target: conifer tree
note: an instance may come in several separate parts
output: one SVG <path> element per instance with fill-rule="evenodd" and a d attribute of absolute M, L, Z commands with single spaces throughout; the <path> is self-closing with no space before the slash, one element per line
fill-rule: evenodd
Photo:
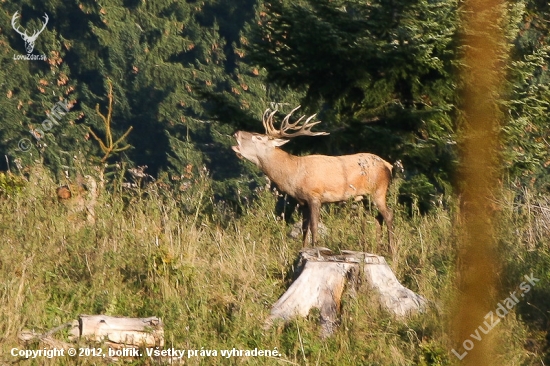
<path fill-rule="evenodd" d="M 306 102 L 320 106 L 324 111 L 320 118 L 333 125 L 331 152 L 371 151 L 391 161 L 402 159 L 407 178 L 401 189 L 405 199 L 420 201 L 421 208 L 427 209 L 438 192 L 449 192 L 456 167 L 457 128 L 461 120 L 460 108 L 462 87 L 468 80 L 459 78 L 460 40 L 468 32 L 467 25 L 462 23 L 460 9 L 455 1 L 377 1 L 365 3 L 360 1 L 298 1 L 273 0 L 260 9 L 260 20 L 254 31 L 249 53 L 252 62 L 266 69 L 269 82 L 306 91 Z M 508 24 L 495 24 L 506 34 L 512 54 L 511 59 L 504 57 L 501 63 L 507 70 L 507 91 L 493 101 L 503 117 L 503 134 L 506 142 L 505 161 L 512 177 L 541 175 L 541 165 L 549 166 L 545 138 L 547 134 L 548 88 L 548 26 L 546 22 L 548 7 L 540 2 L 528 1 L 511 4 L 506 8 Z"/>
<path fill-rule="evenodd" d="M 548 174 L 550 167 L 550 142 L 548 138 L 550 134 L 550 126 L 548 119 L 550 108 L 550 26 L 547 21 L 550 17 L 550 6 L 546 3 L 534 1 L 524 1 L 517 4 L 514 9 L 513 29 L 510 35 L 513 47 L 511 51 L 510 62 L 508 69 L 508 92 L 504 95 L 502 104 L 505 109 L 506 124 L 503 130 L 503 137 L 505 141 L 504 163 L 511 179 L 516 185 L 524 185 L 546 190 L 550 189 L 550 180 Z"/>
<path fill-rule="evenodd" d="M 401 159 L 412 179 L 408 188 L 425 200 L 431 200 L 436 187 L 441 190 L 449 187 L 450 174 L 454 163 L 452 119 L 456 101 L 454 80 L 452 74 L 456 39 L 457 4 L 452 1 L 376 1 L 367 3 L 359 1 L 312 1 L 290 2 L 279 0 L 268 3 L 261 11 L 262 16 L 250 48 L 252 61 L 267 69 L 269 82 L 306 91 L 306 102 L 324 111 L 321 118 L 332 125 L 332 140 L 331 153 L 373 152 L 391 161 Z"/>
<path fill-rule="evenodd" d="M 0 146 L 11 163 L 22 168 L 36 161 L 41 161 L 58 173 L 69 170 L 72 165 L 74 148 L 85 141 L 83 130 L 78 127 L 78 121 L 83 117 L 76 111 L 79 98 L 77 83 L 72 77 L 66 58 L 70 43 L 61 37 L 53 25 L 58 14 L 45 4 L 36 4 L 31 1 L 26 1 L 21 4 L 10 4 L 0 15 L 1 30 L 0 37 L 0 59 L 3 66 L 0 71 L 0 77 L 3 81 L 0 87 L 2 96 L 0 104 L 0 118 L 3 122 L 1 133 Z M 12 21 L 22 32 L 26 31 L 29 35 L 40 29 L 45 22 L 47 27 L 37 36 L 32 55 L 44 56 L 45 60 L 25 60 L 20 58 L 27 53 L 22 38 L 12 27 Z"/>
<path fill-rule="evenodd" d="M 365 2 L 357 0 L 276 0 L 265 3 L 256 0 L 183 2 L 161 0 L 152 2 L 108 0 L 102 2 L 21 0 L 4 2 L 0 18 L 0 119 L 0 149 L 8 157 L 12 169 L 42 161 L 60 177 L 76 170 L 74 156 L 101 156 L 101 151 L 88 130 L 105 137 L 104 125 L 94 106 L 107 106 L 108 79 L 112 81 L 114 97 L 112 134 L 119 137 L 133 125 L 127 141 L 133 147 L 107 159 L 111 163 L 122 160 L 129 164 L 148 165 L 150 174 L 169 170 L 171 176 L 185 176 L 207 167 L 220 197 L 242 193 L 258 184 L 258 171 L 236 158 L 230 149 L 232 133 L 238 129 L 262 132 L 261 115 L 266 108 L 279 109 L 283 114 L 301 103 L 301 114 L 317 113 L 330 136 L 314 139 L 303 138 L 285 146 L 293 153 L 343 154 L 364 151 L 376 153 L 390 161 L 403 160 L 407 178 L 402 190 L 406 197 L 430 204 L 438 192 L 448 192 L 456 164 L 456 128 L 460 120 L 460 87 L 466 80 L 458 79 L 461 34 L 460 9 L 456 0 L 401 0 Z M 506 90 L 495 101 L 503 117 L 504 161 L 512 180 L 524 184 L 547 185 L 548 156 L 549 48 L 549 5 L 535 0 L 523 0 L 508 6 L 509 22 L 506 29 L 511 55 L 506 65 Z M 34 44 L 34 54 L 48 56 L 46 61 L 13 60 L 14 55 L 26 54 L 25 44 L 10 22 L 17 11 L 20 29 L 40 29 L 46 13 L 50 20 Z M 42 122 L 51 117 L 55 104 L 66 101 L 71 110 L 57 111 L 57 124 Z M 25 144 L 26 153 L 17 145 L 25 137 Z M 5 159 L 0 159 L 1 169 L 7 169 Z"/>

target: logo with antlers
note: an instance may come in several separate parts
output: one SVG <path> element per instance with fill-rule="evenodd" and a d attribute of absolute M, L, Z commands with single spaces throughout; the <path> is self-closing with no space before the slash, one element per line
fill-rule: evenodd
<path fill-rule="evenodd" d="M 43 27 L 39 31 L 35 31 L 31 36 L 28 35 L 26 30 L 23 32 L 20 31 L 18 25 L 16 25 L 16 19 L 20 16 L 16 11 L 12 18 L 11 24 L 13 28 L 17 33 L 21 35 L 25 43 L 25 47 L 28 54 L 32 53 L 34 49 L 36 39 L 42 32 L 45 29 L 49 19 L 47 14 L 45 13 L 44 17 L 44 21 Z"/>

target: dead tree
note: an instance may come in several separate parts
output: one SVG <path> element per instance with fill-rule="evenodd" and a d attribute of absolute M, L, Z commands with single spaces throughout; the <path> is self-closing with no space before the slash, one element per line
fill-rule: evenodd
<path fill-rule="evenodd" d="M 123 142 L 133 129 L 131 125 L 126 132 L 121 137 L 114 142 L 111 130 L 113 107 L 113 93 L 112 82 L 108 80 L 109 87 L 108 100 L 109 102 L 107 114 L 106 116 L 101 113 L 99 108 L 99 104 L 96 105 L 96 112 L 101 118 L 103 122 L 105 130 L 105 142 L 96 135 L 93 130 L 89 126 L 89 131 L 92 136 L 98 143 L 103 153 L 105 154 L 101 160 L 101 163 L 105 163 L 111 154 L 120 152 L 129 149 L 132 145 L 126 145 L 120 148 L 119 145 Z"/>

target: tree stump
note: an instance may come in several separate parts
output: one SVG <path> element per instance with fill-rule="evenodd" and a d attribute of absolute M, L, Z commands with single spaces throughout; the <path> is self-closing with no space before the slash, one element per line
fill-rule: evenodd
<path fill-rule="evenodd" d="M 270 326 L 276 318 L 287 321 L 296 316 L 306 317 L 312 308 L 319 309 L 323 337 L 331 334 L 337 325 L 341 299 L 346 282 L 350 283 L 353 289 L 357 290 L 357 285 L 364 277 L 370 289 L 374 289 L 382 307 L 397 317 L 402 318 L 413 313 L 425 311 L 427 301 L 419 295 L 401 285 L 383 257 L 363 252 L 343 251 L 341 255 L 336 255 L 326 248 L 312 248 L 301 251 L 299 259 L 298 270 L 299 276 L 273 306 L 270 315 L 266 321 L 266 326 Z"/>

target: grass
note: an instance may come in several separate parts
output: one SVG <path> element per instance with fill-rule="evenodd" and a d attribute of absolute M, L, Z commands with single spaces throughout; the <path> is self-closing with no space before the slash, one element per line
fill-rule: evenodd
<path fill-rule="evenodd" d="M 453 226 L 456 209 L 453 201 L 428 215 L 408 214 L 397 205 L 395 194 L 389 196 L 395 215 L 395 235 L 399 250 L 391 266 L 403 284 L 430 300 L 430 311 L 400 322 L 380 309 L 367 291 L 344 295 L 340 327 L 332 337 L 323 340 L 319 335 L 318 315 L 313 312 L 308 317 L 265 329 L 263 325 L 272 305 L 284 292 L 292 280 L 293 266 L 302 242 L 286 236 L 290 228 L 273 213 L 277 197 L 263 189 L 240 217 L 212 202 L 206 182 L 188 191 L 168 191 L 155 184 L 139 194 L 122 196 L 101 191 L 98 200 L 95 223 L 87 223 L 85 214 L 72 211 L 54 199 L 56 184 L 44 171 L 37 169 L 23 188 L 0 197 L 0 226 L 2 242 L 0 249 L 0 364 L 16 361 L 9 353 L 12 348 L 41 349 L 42 344 L 23 345 L 17 335 L 23 330 L 46 331 L 86 313 L 136 317 L 160 316 L 165 324 L 166 348 L 202 350 L 249 349 L 276 349 L 283 354 L 279 359 L 266 357 L 194 357 L 185 362 L 189 364 L 318 365 L 449 365 L 458 361 L 453 354 L 449 328 L 454 290 L 455 268 L 455 243 Z M 488 335 L 499 339 L 499 362 L 508 365 L 538 365 L 550 362 L 548 354 L 548 327 L 550 264 L 547 214 L 550 210 L 549 199 L 526 192 L 509 192 L 499 200 L 499 254 L 502 265 L 499 276 L 504 294 L 518 286 L 524 274 L 534 273 L 541 283 Z M 374 244 L 375 228 L 373 215 L 361 207 L 347 204 L 325 206 L 321 216 L 330 233 L 320 244 L 336 251 L 340 249 L 382 251 Z M 67 357 L 54 359 L 39 358 L 30 363 L 44 365 L 73 364 L 74 360 Z M 100 360 L 91 357 L 78 359 L 81 365 L 97 364 Z M 132 364 L 151 364 L 145 356 Z M 495 294 L 495 304 L 508 295 Z M 61 332 L 55 336 L 63 340 L 66 334 Z"/>

